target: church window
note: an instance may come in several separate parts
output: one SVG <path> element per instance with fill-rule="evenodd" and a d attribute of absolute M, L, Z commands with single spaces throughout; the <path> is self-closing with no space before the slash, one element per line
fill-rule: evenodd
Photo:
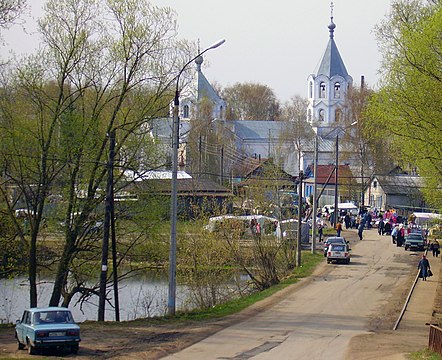
<path fill-rule="evenodd" d="M 189 118 L 189 107 L 188 105 L 184 105 L 183 110 L 183 118 Z"/>
<path fill-rule="evenodd" d="M 336 122 L 340 122 L 342 117 L 342 111 L 339 109 L 338 108 L 335 112 L 335 120 Z"/>
<path fill-rule="evenodd" d="M 324 121 L 325 119 L 325 114 L 323 109 L 320 109 L 319 112 L 319 121 Z"/>
<path fill-rule="evenodd" d="M 313 96 L 313 82 L 310 82 L 309 85 L 309 98 L 312 98 Z"/>
<path fill-rule="evenodd" d="M 341 96 L 341 84 L 338 82 L 337 81 L 334 85 L 334 98 L 339 99 Z"/>
<path fill-rule="evenodd" d="M 321 82 L 319 86 L 319 98 L 325 98 L 326 96 L 326 86 L 325 82 Z"/>

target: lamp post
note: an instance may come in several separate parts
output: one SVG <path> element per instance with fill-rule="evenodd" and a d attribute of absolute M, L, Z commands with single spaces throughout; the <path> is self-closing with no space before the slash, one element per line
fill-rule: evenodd
<path fill-rule="evenodd" d="M 178 158 L 179 136 L 179 80 L 181 75 L 189 64 L 209 50 L 217 48 L 226 41 L 223 39 L 215 43 L 198 54 L 184 65 L 176 77 L 176 86 L 174 99 L 173 116 L 172 141 L 172 161 L 171 206 L 171 221 L 170 240 L 169 263 L 169 281 L 168 304 L 168 315 L 175 316 L 176 302 L 176 238 L 177 216 L 177 176 Z"/>

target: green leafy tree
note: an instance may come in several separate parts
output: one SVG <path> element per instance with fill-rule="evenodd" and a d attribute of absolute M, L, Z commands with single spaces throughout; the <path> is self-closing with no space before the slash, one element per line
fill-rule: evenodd
<path fill-rule="evenodd" d="M 442 25 L 442 3 L 414 0 L 393 1 L 391 14 L 377 27 L 377 34 L 383 54 L 382 70 L 383 82 L 379 91 L 374 95 L 367 111 L 372 121 L 369 129 L 380 138 L 388 137 L 391 145 L 390 150 L 399 163 L 406 167 L 413 166 L 426 181 L 426 199 L 428 203 L 440 208 L 442 207 L 442 190 L 440 186 L 442 182 L 442 119 L 440 115 L 442 104 L 442 94 L 439 90 L 442 79 L 442 70 L 440 66 L 442 43 L 440 36 L 440 29 Z"/>

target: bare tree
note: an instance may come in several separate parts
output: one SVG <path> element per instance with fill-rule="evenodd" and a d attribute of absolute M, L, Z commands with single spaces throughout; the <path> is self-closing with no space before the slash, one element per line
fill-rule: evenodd
<path fill-rule="evenodd" d="M 272 89 L 267 86 L 256 83 L 236 83 L 235 85 L 225 88 L 222 94 L 227 103 L 226 119 L 230 120 L 276 120 L 279 118 L 280 106 Z"/>
<path fill-rule="evenodd" d="M 0 3 L 0 28 L 7 28 L 16 21 L 23 11 L 26 5 L 26 0 L 2 0 Z"/>
<path fill-rule="evenodd" d="M 307 100 L 299 96 L 293 96 L 291 100 L 284 105 L 281 118 L 286 122 L 285 131 L 282 133 L 280 138 L 281 146 L 288 147 L 292 150 L 296 151 L 298 158 L 298 171 L 303 169 L 300 169 L 302 151 L 306 143 L 312 140 L 315 135 L 311 127 L 306 118 Z"/>
<path fill-rule="evenodd" d="M 117 138 L 118 169 L 114 185 L 116 192 L 124 186 L 123 175 L 125 169 L 138 169 L 140 164 L 158 166 L 153 144 L 146 130 L 149 121 L 165 111 L 171 98 L 169 86 L 188 55 L 188 44 L 176 42 L 176 28 L 175 13 L 168 8 L 159 8 L 139 0 L 110 1 L 82 0 L 49 0 L 45 6 L 46 15 L 39 23 L 44 45 L 38 55 L 30 57 L 19 66 L 14 83 L 16 97 L 7 99 L 21 106 L 9 106 L 8 131 L 2 139 L 9 148 L 3 154 L 5 164 L 9 164 L 5 173 L 7 182 L 19 188 L 31 216 L 29 276 L 31 288 L 30 298 L 31 306 L 37 306 L 36 273 L 37 269 L 36 252 L 39 233 L 48 197 L 56 193 L 62 196 L 65 230 L 65 239 L 58 263 L 50 305 L 58 305 L 63 295 L 65 305 L 79 287 L 69 287 L 68 274 L 74 270 L 73 261 L 82 253 L 89 251 L 91 242 L 85 231 L 95 216 L 104 196 L 109 133 L 115 130 Z"/>

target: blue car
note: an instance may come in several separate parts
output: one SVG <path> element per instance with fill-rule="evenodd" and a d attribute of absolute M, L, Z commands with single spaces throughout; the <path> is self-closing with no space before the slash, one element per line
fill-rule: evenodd
<path fill-rule="evenodd" d="M 67 348 L 73 353 L 77 353 L 79 348 L 80 338 L 80 328 L 75 322 L 69 309 L 62 307 L 48 307 L 44 308 L 32 308 L 25 310 L 21 319 L 16 321 L 15 334 L 18 344 L 18 349 L 23 350 L 26 346 L 29 354 L 35 354 L 38 349 L 44 349 L 53 348 L 62 349 Z"/>

